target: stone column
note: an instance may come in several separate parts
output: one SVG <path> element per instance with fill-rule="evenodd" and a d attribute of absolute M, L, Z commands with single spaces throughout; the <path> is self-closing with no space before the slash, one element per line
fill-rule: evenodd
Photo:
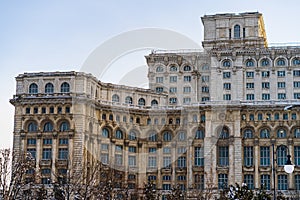
<path fill-rule="evenodd" d="M 259 143 L 258 139 L 255 139 L 254 144 L 254 158 L 253 156 L 254 160 L 255 173 L 254 177 L 255 183 L 254 187 L 256 188 L 260 188 L 260 184 L 259 179 L 260 181 L 259 172 L 259 153 L 260 155 L 259 148 Z"/>

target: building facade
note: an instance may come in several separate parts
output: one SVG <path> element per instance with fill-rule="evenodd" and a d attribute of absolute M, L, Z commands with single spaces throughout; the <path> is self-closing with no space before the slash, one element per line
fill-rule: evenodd
<path fill-rule="evenodd" d="M 262 13 L 252 13 L 206 15 L 201 18 L 204 26 L 204 39 L 202 43 L 203 49 L 198 51 L 154 51 L 146 57 L 148 67 L 149 89 L 145 89 L 102 82 L 90 74 L 79 72 L 56 72 L 24 73 L 16 77 L 16 93 L 10 101 L 15 107 L 13 150 L 18 153 L 29 152 L 36 159 L 37 183 L 47 184 L 57 181 L 57 174 L 65 174 L 71 170 L 83 175 L 87 173 L 88 163 L 97 160 L 117 171 L 117 187 L 124 185 L 130 190 L 136 189 L 140 196 L 147 180 L 151 181 L 162 195 L 168 193 L 174 185 L 178 185 L 190 199 L 209 189 L 217 190 L 236 183 L 246 183 L 252 189 L 258 189 L 263 185 L 269 190 L 275 189 L 284 193 L 300 190 L 300 120 L 299 110 L 285 111 L 285 106 L 297 103 L 300 93 L 300 46 L 272 47 L 268 46 Z M 296 170 L 291 174 L 286 174 L 283 169 L 287 154 L 291 155 Z M 272 174 L 273 159 L 275 166 L 275 181 Z"/>

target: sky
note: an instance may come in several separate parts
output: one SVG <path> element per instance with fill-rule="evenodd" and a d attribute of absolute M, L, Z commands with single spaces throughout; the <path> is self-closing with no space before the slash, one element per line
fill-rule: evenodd
<path fill-rule="evenodd" d="M 12 147 L 13 124 L 14 118 L 14 107 L 9 102 L 15 93 L 15 77 L 19 74 L 26 72 L 59 71 L 82 71 L 84 65 L 96 49 L 100 47 L 104 48 L 107 42 L 124 33 L 152 28 L 165 30 L 180 34 L 200 45 L 203 37 L 203 27 L 201 21 L 201 16 L 210 14 L 223 13 L 259 12 L 263 14 L 268 39 L 268 43 L 299 43 L 300 26 L 299 17 L 298 1 L 294 0 L 278 1 L 246 0 L 212 0 L 208 1 L 200 0 L 188 0 L 183 2 L 167 0 L 154 0 L 150 1 L 132 0 L 123 1 L 111 0 L 69 0 L 35 1 L 31 0 L 21 1 L 10 1 L 0 0 L 0 87 L 1 91 L 0 100 L 0 124 L 1 128 L 0 143 L 0 149 Z M 132 66 L 146 65 L 144 56 L 151 52 L 148 48 L 142 48 L 135 51 L 125 52 L 111 62 L 111 67 L 106 74 L 98 77 L 101 81 L 119 83 L 128 71 L 133 70 Z M 137 86 L 145 87 L 139 81 Z M 118 49 L 115 43 L 114 49 Z"/>

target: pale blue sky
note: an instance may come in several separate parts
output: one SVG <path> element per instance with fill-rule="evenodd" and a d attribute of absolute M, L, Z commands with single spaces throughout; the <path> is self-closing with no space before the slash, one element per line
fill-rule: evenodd
<path fill-rule="evenodd" d="M 75 0 L 65 1 L 61 0 L 43 1 L 28 0 L 24 1 L 10 1 L 0 0 L 0 65 L 1 69 L 0 84 L 1 93 L 0 100 L 1 109 L 0 122 L 1 130 L 0 148 L 9 147 L 12 143 L 13 119 L 14 107 L 8 103 L 15 91 L 15 82 L 14 77 L 21 73 L 35 71 L 61 71 L 72 70 L 79 71 L 85 60 L 92 51 L 108 39 L 123 32 L 149 27 L 169 29 L 185 35 L 199 43 L 202 41 L 203 29 L 200 17 L 206 14 L 225 13 L 235 13 L 255 11 L 261 12 L 264 16 L 266 30 L 269 43 L 299 42 L 299 35 L 300 29 L 298 1 L 294 0 L 290 1 L 234 0 L 213 0 L 209 1 L 199 0 L 189 0 L 181 3 L 169 0 L 154 0 L 150 1 L 132 0 L 123 1 L 103 0 Z M 145 59 L 140 57 L 136 59 Z"/>

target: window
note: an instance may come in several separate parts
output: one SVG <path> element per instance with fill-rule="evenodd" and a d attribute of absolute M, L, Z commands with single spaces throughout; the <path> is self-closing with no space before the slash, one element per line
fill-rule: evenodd
<path fill-rule="evenodd" d="M 30 122 L 28 125 L 28 132 L 36 132 L 38 129 L 37 123 L 35 122 Z"/>
<path fill-rule="evenodd" d="M 244 131 L 244 135 L 243 135 L 245 139 L 250 138 L 248 139 L 253 138 L 253 131 L 251 129 L 247 129 L 245 130 Z"/>
<path fill-rule="evenodd" d="M 177 76 L 170 76 L 170 80 L 169 78 L 170 82 L 171 83 L 173 83 L 177 82 Z"/>
<path fill-rule="evenodd" d="M 51 122 L 46 122 L 48 123 L 45 123 L 43 131 L 45 132 L 49 132 L 53 131 L 53 126 Z"/>
<path fill-rule="evenodd" d="M 65 109 L 65 113 L 70 113 L 70 107 L 67 106 Z"/>
<path fill-rule="evenodd" d="M 261 73 L 263 78 L 266 78 L 270 76 L 270 72 L 268 71 L 262 71 Z"/>
<path fill-rule="evenodd" d="M 293 84 L 294 88 L 300 88 L 300 81 L 294 81 Z"/>
<path fill-rule="evenodd" d="M 270 94 L 266 93 L 263 93 L 262 96 L 262 100 L 270 100 Z"/>
<path fill-rule="evenodd" d="M 69 93 L 70 91 L 70 87 L 69 83 L 65 82 L 61 84 L 61 93 Z"/>
<path fill-rule="evenodd" d="M 285 82 L 278 82 L 277 85 L 278 88 L 281 89 L 285 88 L 286 85 Z"/>
<path fill-rule="evenodd" d="M 270 138 L 270 131 L 269 130 L 265 128 L 266 129 L 262 129 L 260 132 L 260 138 Z"/>
<path fill-rule="evenodd" d="M 156 87 L 156 92 L 159 93 L 163 92 L 164 91 L 163 87 Z"/>
<path fill-rule="evenodd" d="M 122 166 L 123 162 L 123 155 L 117 154 L 115 156 L 115 164 L 118 166 Z"/>
<path fill-rule="evenodd" d="M 29 148 L 28 150 L 27 148 L 27 153 L 29 153 L 32 157 L 32 158 L 36 159 L 36 149 L 34 148 Z"/>
<path fill-rule="evenodd" d="M 149 141 L 153 142 L 157 141 L 157 135 L 154 131 L 153 134 L 152 132 L 148 138 Z"/>
<path fill-rule="evenodd" d="M 254 89 L 254 83 L 252 82 L 248 83 L 246 83 L 246 88 L 249 89 Z"/>
<path fill-rule="evenodd" d="M 254 100 L 255 98 L 254 94 L 246 94 L 246 100 Z"/>
<path fill-rule="evenodd" d="M 163 72 L 164 70 L 162 66 L 158 66 L 156 69 L 156 72 Z"/>
<path fill-rule="evenodd" d="M 278 178 L 277 177 L 278 183 L 278 190 L 287 190 L 288 188 L 288 182 L 287 175 L 279 175 L 277 176 Z"/>
<path fill-rule="evenodd" d="M 136 132 L 132 131 L 130 131 L 128 135 L 128 139 L 131 140 L 136 140 L 137 139 L 137 135 Z"/>
<path fill-rule="evenodd" d="M 300 175 L 295 175 L 295 188 L 296 190 L 300 190 Z"/>
<path fill-rule="evenodd" d="M 224 139 L 229 138 L 229 131 L 227 127 L 223 127 L 219 130 L 218 131 L 218 135 L 220 139 Z"/>
<path fill-rule="evenodd" d="M 148 159 L 148 167 L 153 168 L 155 168 L 157 165 L 157 161 L 156 156 L 149 156 Z"/>
<path fill-rule="evenodd" d="M 173 66 L 170 66 L 170 71 L 173 72 L 177 71 L 177 67 L 175 65 L 171 65 Z"/>
<path fill-rule="evenodd" d="M 125 103 L 128 104 L 132 104 L 133 103 L 132 98 L 133 97 L 127 96 L 125 99 Z"/>
<path fill-rule="evenodd" d="M 231 78 L 231 72 L 223 72 L 223 78 L 226 79 Z"/>
<path fill-rule="evenodd" d="M 218 174 L 218 189 L 223 189 L 227 188 L 228 179 L 228 175 L 226 174 Z"/>
<path fill-rule="evenodd" d="M 144 98 L 140 98 L 138 101 L 138 105 L 141 106 L 145 106 L 145 99 Z"/>
<path fill-rule="evenodd" d="M 109 149 L 109 145 L 107 144 L 101 144 L 101 150 L 104 151 L 108 151 Z"/>
<path fill-rule="evenodd" d="M 188 65 L 184 66 L 184 69 L 182 70 L 187 71 L 191 71 L 191 67 Z"/>
<path fill-rule="evenodd" d="M 293 76 L 298 77 L 300 76 L 300 70 L 294 70 L 293 72 Z"/>
<path fill-rule="evenodd" d="M 41 181 L 42 184 L 51 184 L 51 179 L 49 178 L 42 178 Z"/>
<path fill-rule="evenodd" d="M 185 141 L 186 139 L 186 133 L 184 132 L 179 132 L 178 135 L 178 140 L 181 141 Z"/>
<path fill-rule="evenodd" d="M 209 82 L 209 76 L 202 76 L 202 82 Z"/>
<path fill-rule="evenodd" d="M 177 167 L 180 168 L 185 168 L 186 166 L 186 157 L 185 156 L 181 156 L 179 157 L 178 158 L 177 163 Z"/>
<path fill-rule="evenodd" d="M 219 146 L 218 149 L 218 165 L 221 166 L 228 166 L 229 164 L 229 150 L 228 146 Z"/>
<path fill-rule="evenodd" d="M 38 107 L 34 107 L 34 114 L 37 114 L 38 112 Z"/>
<path fill-rule="evenodd" d="M 169 90 L 170 93 L 177 93 L 177 87 L 170 87 Z"/>
<path fill-rule="evenodd" d="M 246 77 L 249 78 L 254 78 L 254 72 L 246 72 Z"/>
<path fill-rule="evenodd" d="M 53 94 L 54 92 L 54 87 L 52 83 L 47 83 L 45 86 L 45 93 L 48 94 Z"/>
<path fill-rule="evenodd" d="M 259 121 L 263 120 L 263 116 L 262 113 L 258 113 L 257 118 Z"/>
<path fill-rule="evenodd" d="M 244 183 L 246 183 L 246 184 L 250 190 L 253 190 L 254 188 L 254 178 L 252 174 L 245 174 L 244 177 Z"/>
<path fill-rule="evenodd" d="M 50 138 L 45 138 L 47 139 L 43 139 L 43 145 L 51 145 L 52 143 L 52 139 Z"/>
<path fill-rule="evenodd" d="M 286 162 L 287 156 L 287 147 L 283 145 L 282 145 L 278 147 L 276 151 L 277 155 L 277 162 L 278 166 L 284 166 Z"/>
<path fill-rule="evenodd" d="M 253 146 L 245 146 L 244 149 L 244 165 L 248 167 L 253 166 Z"/>
<path fill-rule="evenodd" d="M 172 166 L 171 156 L 164 156 L 163 159 L 163 167 L 166 168 L 171 168 Z"/>
<path fill-rule="evenodd" d="M 277 66 L 285 66 L 285 60 L 282 58 L 281 58 L 277 60 Z"/>
<path fill-rule="evenodd" d="M 203 71 L 209 70 L 209 66 L 208 65 L 204 65 L 203 67 L 202 65 L 202 70 L 205 70 Z"/>
<path fill-rule="evenodd" d="M 250 114 L 249 116 L 249 120 L 252 121 L 254 121 L 254 114 Z"/>
<path fill-rule="evenodd" d="M 254 64 L 253 60 L 247 60 L 246 63 L 246 67 L 253 67 L 254 65 Z"/>
<path fill-rule="evenodd" d="M 112 102 L 119 102 L 120 100 L 118 95 L 116 94 L 115 93 L 112 97 Z"/>
<path fill-rule="evenodd" d="M 177 180 L 180 181 L 185 181 L 186 180 L 186 176 L 184 175 L 179 175 L 178 177 L 177 175 Z"/>
<path fill-rule="evenodd" d="M 30 145 L 36 145 L 36 139 L 34 138 L 31 138 L 27 139 L 27 143 L 28 147 Z"/>
<path fill-rule="evenodd" d="M 297 118 L 297 114 L 296 113 L 292 113 L 291 117 L 292 115 L 292 120 L 296 120 Z"/>
<path fill-rule="evenodd" d="M 299 166 L 300 164 L 300 146 L 294 146 L 294 159 L 295 163 L 293 163 L 297 166 Z"/>
<path fill-rule="evenodd" d="M 223 100 L 231 100 L 231 94 L 224 94 L 223 96 Z"/>
<path fill-rule="evenodd" d="M 163 83 L 163 77 L 156 77 L 156 83 Z"/>
<path fill-rule="evenodd" d="M 294 137 L 296 138 L 300 138 L 300 128 L 296 128 L 294 131 Z"/>
<path fill-rule="evenodd" d="M 223 85 L 223 89 L 227 90 L 231 90 L 231 83 L 224 83 Z"/>
<path fill-rule="evenodd" d="M 270 87 L 270 83 L 268 82 L 262 82 L 262 88 L 265 89 L 269 89 Z"/>
<path fill-rule="evenodd" d="M 277 71 L 277 76 L 280 77 L 285 77 L 285 71 Z"/>
<path fill-rule="evenodd" d="M 164 175 L 162 178 L 163 181 L 170 181 L 171 180 L 171 176 L 167 175 Z"/>
<path fill-rule="evenodd" d="M 61 132 L 68 131 L 70 130 L 70 126 L 68 122 L 64 121 L 65 122 L 62 122 L 60 126 L 60 130 Z"/>
<path fill-rule="evenodd" d="M 30 109 L 31 111 L 30 107 L 27 107 L 25 111 L 27 113 L 25 114 L 30 114 Z"/>
<path fill-rule="evenodd" d="M 194 162 L 195 166 L 204 166 L 204 149 L 200 147 L 195 147 L 194 150 Z"/>
<path fill-rule="evenodd" d="M 284 93 L 278 93 L 278 99 L 286 99 L 286 94 Z"/>
<path fill-rule="evenodd" d="M 46 169 L 42 169 L 41 172 L 41 174 L 44 174 L 42 175 L 47 174 L 51 174 L 51 169 L 47 168 Z"/>
<path fill-rule="evenodd" d="M 135 167 L 136 165 L 136 156 L 128 156 L 128 165 L 131 167 Z"/>
<path fill-rule="evenodd" d="M 295 58 L 294 60 L 293 58 L 293 65 L 300 65 L 300 59 L 299 58 Z"/>
<path fill-rule="evenodd" d="M 264 174 L 262 174 L 261 177 L 261 188 L 264 188 L 266 190 L 270 190 L 271 189 L 270 184 L 270 175 Z"/>
<path fill-rule="evenodd" d="M 107 138 L 109 138 L 109 130 L 107 128 L 103 128 L 102 131 L 102 137 Z"/>
<path fill-rule="evenodd" d="M 101 153 L 100 159 L 101 161 L 101 163 L 106 164 L 110 163 L 109 162 L 109 154 L 105 153 Z"/>
<path fill-rule="evenodd" d="M 191 98 L 190 97 L 187 97 L 183 98 L 183 103 L 186 104 L 190 104 L 191 102 Z"/>
<path fill-rule="evenodd" d="M 153 147 L 150 147 L 148 150 L 149 153 L 156 153 L 157 152 L 157 148 Z"/>
<path fill-rule="evenodd" d="M 300 99 L 300 93 L 294 93 L 294 99 Z"/>
<path fill-rule="evenodd" d="M 136 153 L 136 147 L 134 146 L 129 146 L 128 151 L 131 153 Z"/>
<path fill-rule="evenodd" d="M 207 93 L 209 93 L 209 87 L 207 86 L 202 86 L 202 92 Z"/>
<path fill-rule="evenodd" d="M 30 83 L 29 90 L 29 94 L 37 94 L 38 92 L 38 85 L 34 83 L 32 83 L 31 85 Z"/>
<path fill-rule="evenodd" d="M 177 98 L 173 97 L 171 98 L 169 98 L 169 103 L 172 104 L 176 104 L 177 102 Z"/>
<path fill-rule="evenodd" d="M 183 92 L 186 93 L 190 93 L 191 91 L 191 87 L 183 87 Z"/>
<path fill-rule="evenodd" d="M 186 147 L 178 147 L 177 151 L 178 155 L 186 153 L 187 149 L 186 151 Z"/>
<path fill-rule="evenodd" d="M 60 138 L 59 141 L 59 145 L 68 145 L 68 138 Z"/>
<path fill-rule="evenodd" d="M 239 25 L 235 25 L 234 28 L 234 38 L 239 39 L 240 37 L 240 26 Z"/>
<path fill-rule="evenodd" d="M 68 158 L 68 149 L 66 148 L 59 148 L 58 153 L 58 159 L 65 160 L 69 159 Z"/>
<path fill-rule="evenodd" d="M 163 154 L 171 154 L 171 148 L 167 147 L 164 147 L 163 150 Z"/>
<path fill-rule="evenodd" d="M 162 184 L 162 190 L 171 190 L 172 188 L 171 189 L 171 184 Z"/>
<path fill-rule="evenodd" d="M 210 98 L 208 97 L 202 97 L 201 100 L 202 102 L 209 101 Z"/>
<path fill-rule="evenodd" d="M 184 82 L 191 82 L 191 76 L 184 76 Z"/>
<path fill-rule="evenodd" d="M 262 59 L 261 64 L 261 66 L 269 66 L 270 64 L 269 60 L 266 58 L 264 59 Z"/>
<path fill-rule="evenodd" d="M 123 132 L 120 130 L 116 130 L 115 135 L 116 138 L 119 139 L 123 139 Z"/>
<path fill-rule="evenodd" d="M 270 166 L 270 147 L 266 146 L 261 146 L 260 149 L 260 165 L 263 166 Z"/>
<path fill-rule="evenodd" d="M 195 139 L 204 139 L 205 135 L 205 133 L 203 129 L 197 129 L 195 135 Z"/>
<path fill-rule="evenodd" d="M 277 138 L 286 138 L 286 130 L 284 129 L 281 129 L 277 130 Z"/>
<path fill-rule="evenodd" d="M 202 174 L 196 174 L 194 177 L 195 184 L 195 188 L 199 190 L 204 190 L 204 175 Z"/>
<path fill-rule="evenodd" d="M 42 157 L 42 159 L 46 160 L 50 160 L 52 157 L 52 149 L 50 148 L 43 148 Z"/>

